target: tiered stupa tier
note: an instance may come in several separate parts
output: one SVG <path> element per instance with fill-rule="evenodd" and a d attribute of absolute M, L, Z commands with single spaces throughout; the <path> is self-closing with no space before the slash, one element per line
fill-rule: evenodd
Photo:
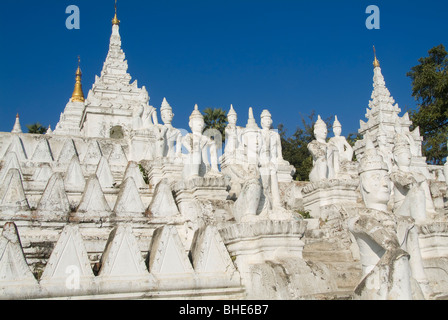
<path fill-rule="evenodd" d="M 81 124 L 82 130 L 85 136 L 92 137 L 108 138 L 115 135 L 122 136 L 129 135 L 133 128 L 132 124 L 133 116 L 141 106 L 149 108 L 149 96 L 145 87 L 138 88 L 137 81 L 130 83 L 132 78 L 128 71 L 128 64 L 125 58 L 125 54 L 121 47 L 122 43 L 119 31 L 120 23 L 115 14 L 112 24 L 112 32 L 109 49 L 100 77 L 96 76 L 95 82 L 86 99 L 86 105 Z"/>
<path fill-rule="evenodd" d="M 64 112 L 61 116 L 61 120 L 53 134 L 64 134 L 79 135 L 87 137 L 108 138 L 128 136 L 133 129 L 133 119 L 135 114 L 142 107 L 147 110 L 153 108 L 149 106 L 149 96 L 145 87 L 139 88 L 136 80 L 131 83 L 132 78 L 128 72 L 128 64 L 126 60 L 125 54 L 122 49 L 121 37 L 119 32 L 120 22 L 115 14 L 112 24 L 112 34 L 110 40 L 109 50 L 100 77 L 96 76 L 95 81 L 85 100 L 75 99 L 75 96 L 71 99 Z"/>
<path fill-rule="evenodd" d="M 388 89 L 384 78 L 380 64 L 375 53 L 374 67 L 373 90 L 369 106 L 366 111 L 367 122 L 360 120 L 360 128 L 358 132 L 364 137 L 369 136 L 374 145 L 378 147 L 378 137 L 382 135 L 386 137 L 386 147 L 391 154 L 395 136 L 397 130 L 405 135 L 408 141 L 411 146 L 414 166 L 419 167 L 422 171 L 426 171 L 426 160 L 422 155 L 422 138 L 418 127 L 411 132 L 412 121 L 410 121 L 409 114 L 407 113 L 400 117 L 401 110 Z M 365 148 L 365 140 L 360 140 L 355 145 L 354 150 L 358 159 L 362 158 Z"/>
<path fill-rule="evenodd" d="M 82 73 L 80 65 L 80 58 L 78 58 L 78 68 L 76 74 L 75 87 L 71 98 L 67 104 L 63 113 L 61 114 L 59 123 L 57 124 L 55 129 L 52 133 L 59 135 L 66 135 L 79 136 L 81 135 L 80 126 L 82 116 L 85 106 L 85 100 L 83 91 L 82 86 Z"/>

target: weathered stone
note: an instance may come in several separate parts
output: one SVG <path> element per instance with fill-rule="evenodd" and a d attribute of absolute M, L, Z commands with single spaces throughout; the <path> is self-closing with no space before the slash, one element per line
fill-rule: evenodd
<path fill-rule="evenodd" d="M 0 188 L 0 208 L 3 213 L 8 212 L 13 215 L 15 215 L 9 211 L 16 211 L 29 210 L 28 201 L 24 190 L 20 173 L 18 169 L 10 169 L 3 182 Z"/>
<path fill-rule="evenodd" d="M 158 276 L 181 275 L 193 275 L 194 272 L 186 251 L 180 238 L 175 226 L 171 226 L 167 225 L 167 226 L 159 228 L 155 230 L 151 244 L 150 250 L 149 271 L 153 274 Z"/>
<path fill-rule="evenodd" d="M 101 218 L 105 218 L 109 216 L 111 212 L 109 205 L 105 197 L 100 184 L 96 175 L 92 175 L 88 180 L 81 200 L 77 209 L 76 216 L 78 219 L 85 220 L 93 220 Z"/>
<path fill-rule="evenodd" d="M 39 140 L 33 154 L 31 158 L 32 161 L 39 162 L 50 163 L 54 160 L 53 157 L 48 140 L 44 138 L 44 139 Z"/>
<path fill-rule="evenodd" d="M 65 189 L 63 180 L 61 174 L 55 173 L 50 179 L 37 207 L 39 220 L 52 221 L 56 220 L 59 221 L 68 221 L 68 215 L 70 212 L 70 205 Z"/>
<path fill-rule="evenodd" d="M 70 225 L 67 225 L 62 232 L 49 259 L 44 271 L 40 282 L 42 289 L 46 291 L 52 296 L 70 296 L 75 295 L 80 292 L 84 292 L 94 284 L 94 276 L 83 240 L 78 227 Z"/>
<path fill-rule="evenodd" d="M 96 172 L 96 176 L 97 176 L 101 186 L 103 189 L 113 188 L 115 184 L 115 180 L 107 160 L 105 157 L 101 157 L 101 159 L 98 165 Z"/>
<path fill-rule="evenodd" d="M 132 177 L 125 180 L 120 189 L 113 212 L 115 217 L 119 219 L 124 218 L 142 218 L 145 211 L 145 208 L 140 197 L 139 192 L 134 181 Z"/>
<path fill-rule="evenodd" d="M 83 192 L 85 188 L 86 184 L 82 168 L 80 164 L 77 156 L 73 156 L 68 167 L 65 177 L 64 182 L 67 191 L 78 192 Z"/>
<path fill-rule="evenodd" d="M 154 196 L 148 209 L 149 210 L 148 215 L 156 217 L 170 217 L 178 215 L 179 211 L 173 196 L 173 194 L 167 179 L 163 179 L 156 187 L 154 192 Z"/>

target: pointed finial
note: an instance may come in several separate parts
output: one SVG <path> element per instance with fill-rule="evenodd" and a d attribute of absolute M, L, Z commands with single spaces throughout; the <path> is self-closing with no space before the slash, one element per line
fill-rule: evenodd
<path fill-rule="evenodd" d="M 233 104 L 231 104 L 230 110 L 228 114 L 228 116 L 235 115 L 237 115 L 236 111 L 234 109 Z"/>
<path fill-rule="evenodd" d="M 314 126 L 315 129 L 320 128 L 327 128 L 327 124 L 323 121 L 320 115 L 318 115 L 318 118 Z"/>
<path fill-rule="evenodd" d="M 162 103 L 160 111 L 161 109 L 161 111 L 168 110 L 172 110 L 172 107 L 171 107 L 166 99 L 167 98 L 164 98 Z"/>
<path fill-rule="evenodd" d="M 196 104 L 194 108 L 194 110 L 191 115 L 190 118 L 190 120 L 197 118 L 205 119 L 204 118 L 202 114 L 199 110 L 198 104 Z"/>
<path fill-rule="evenodd" d="M 115 15 L 113 21 L 112 19 L 112 24 L 115 25 L 119 26 L 120 24 L 120 20 L 118 20 L 117 13 L 117 0 L 115 0 Z"/>
<path fill-rule="evenodd" d="M 80 69 L 80 64 L 81 60 L 79 55 L 78 57 L 78 68 L 76 74 L 76 76 L 82 76 L 81 67 Z"/>
<path fill-rule="evenodd" d="M 377 59 L 375 46 L 373 46 L 374 54 L 374 62 L 373 64 L 375 68 L 380 67 L 380 63 L 378 59 Z"/>
<path fill-rule="evenodd" d="M 335 116 L 335 121 L 333 125 L 334 128 L 338 127 L 342 128 L 342 126 L 340 122 L 339 121 L 337 116 Z"/>
<path fill-rule="evenodd" d="M 75 87 L 72 96 L 71 101 L 74 102 L 83 102 L 85 101 L 83 92 L 82 87 L 82 81 L 81 83 L 82 78 L 82 74 L 80 66 L 80 56 L 78 56 L 78 68 L 76 72 L 76 78 Z"/>
<path fill-rule="evenodd" d="M 256 122 L 254 115 L 253 109 L 251 106 L 249 109 L 248 122 L 246 126 L 246 128 L 251 129 L 255 129 L 255 130 L 259 129 L 259 128 Z"/>

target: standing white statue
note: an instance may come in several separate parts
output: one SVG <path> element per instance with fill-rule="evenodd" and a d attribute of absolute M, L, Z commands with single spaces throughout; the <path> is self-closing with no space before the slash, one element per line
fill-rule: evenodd
<path fill-rule="evenodd" d="M 322 180 L 329 179 L 332 175 L 334 170 L 332 165 L 329 161 L 329 147 L 326 141 L 328 133 L 328 129 L 326 124 L 319 115 L 317 120 L 314 126 L 314 135 L 316 140 L 314 140 L 307 146 L 309 150 L 313 157 L 313 167 L 309 177 L 311 182 L 317 182 Z"/>
<path fill-rule="evenodd" d="M 239 165 L 245 160 L 242 159 L 243 151 L 243 145 L 242 140 L 243 128 L 237 126 L 237 122 L 238 118 L 237 114 L 232 105 L 231 104 L 231 108 L 229 112 L 227 117 L 228 121 L 228 124 L 225 129 L 226 141 L 224 153 L 225 153 L 225 158 L 227 163 L 234 163 L 238 161 Z"/>
<path fill-rule="evenodd" d="M 269 188 L 272 196 L 272 204 L 274 208 L 281 207 L 281 204 L 279 188 L 277 170 L 279 164 L 284 162 L 280 136 L 276 131 L 272 130 L 272 125 L 273 123 L 271 114 L 268 110 L 264 110 L 261 115 L 261 137 L 262 141 L 259 158 L 261 175 L 264 188 Z"/>
<path fill-rule="evenodd" d="M 341 136 L 342 130 L 342 126 L 338 119 L 336 115 L 335 120 L 333 126 L 333 130 L 334 136 L 329 140 L 330 152 L 330 159 L 332 159 L 331 163 L 333 164 L 334 172 L 334 177 L 337 178 L 340 170 L 340 166 L 345 162 L 349 162 L 352 161 L 354 152 L 353 149 L 344 136 Z"/>
<path fill-rule="evenodd" d="M 164 97 L 161 108 L 161 117 L 164 124 L 164 138 L 165 142 L 164 145 L 163 156 L 168 158 L 170 161 L 181 160 L 182 152 L 182 135 L 179 129 L 174 128 L 172 124 L 174 114 L 171 107 Z"/>
<path fill-rule="evenodd" d="M 188 134 L 182 139 L 182 143 L 188 152 L 188 153 L 184 162 L 184 167 L 183 176 L 185 179 L 197 177 L 204 177 L 206 174 L 210 176 L 220 176 L 218 165 L 217 149 L 216 142 L 203 134 L 205 126 L 204 117 L 200 112 L 196 104 L 195 108 L 190 117 L 189 125 L 192 132 Z M 210 162 L 208 156 L 210 151 Z"/>
<path fill-rule="evenodd" d="M 359 163 L 360 191 L 366 208 L 359 211 L 349 222 L 349 230 L 355 237 L 359 247 L 363 273 L 364 278 L 354 292 L 363 299 L 381 299 L 404 300 L 430 298 L 431 290 L 424 269 L 414 219 L 409 216 L 404 216 L 389 212 L 388 207 L 391 191 L 391 185 L 387 165 L 374 147 L 370 139 L 367 139 L 365 154 Z"/>

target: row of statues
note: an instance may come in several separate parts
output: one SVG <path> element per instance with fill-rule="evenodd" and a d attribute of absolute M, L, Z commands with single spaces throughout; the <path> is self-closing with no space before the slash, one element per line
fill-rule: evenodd
<path fill-rule="evenodd" d="M 182 134 L 181 130 L 174 128 L 172 124 L 174 114 L 172 108 L 164 98 L 160 111 L 163 124 L 158 123 L 156 108 L 139 108 L 136 112 L 134 118 L 134 130 L 146 130 L 155 137 L 155 158 L 163 158 L 171 162 L 183 163 L 185 167 L 184 174 L 185 178 L 198 176 L 213 175 L 219 174 L 219 163 L 223 166 L 240 165 L 248 169 L 249 164 L 266 171 L 268 176 L 274 177 L 278 165 L 290 164 L 283 159 L 282 149 L 280 136 L 277 131 L 272 128 L 273 121 L 270 112 L 265 109 L 261 115 L 261 129 L 257 124 L 254 117 L 252 108 L 249 109 L 249 118 L 246 127 L 237 126 L 238 116 L 232 105 L 228 114 L 228 124 L 225 130 L 226 143 L 222 157 L 218 158 L 218 142 L 221 138 L 218 133 L 208 130 L 204 133 L 205 125 L 204 117 L 196 105 L 189 119 L 189 125 L 191 132 Z"/>
<path fill-rule="evenodd" d="M 326 179 L 335 179 L 339 177 L 341 165 L 344 163 L 352 161 L 354 152 L 353 149 L 344 136 L 341 136 L 342 130 L 342 126 L 337 117 L 336 118 L 333 127 L 334 136 L 327 142 L 328 129 L 326 124 L 319 115 L 314 127 L 314 133 L 315 139 L 308 145 L 308 149 L 313 157 L 313 168 L 309 177 L 311 182 L 317 182 Z"/>

